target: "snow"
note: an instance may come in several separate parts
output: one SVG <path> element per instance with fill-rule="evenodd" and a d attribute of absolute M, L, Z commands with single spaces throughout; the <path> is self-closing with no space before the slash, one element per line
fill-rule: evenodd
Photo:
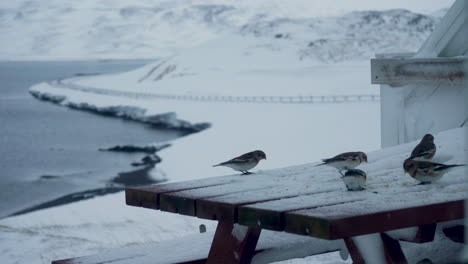
<path fill-rule="evenodd" d="M 242 38 L 236 35 L 230 35 L 185 51 L 177 56 L 153 63 L 137 70 L 121 74 L 62 80 L 63 85 L 57 86 L 52 83 L 40 84 L 31 88 L 34 93 L 58 96 L 63 99 L 62 103 L 106 109 L 113 108 L 140 109 L 143 116 L 156 116 L 174 112 L 178 121 L 191 123 L 210 123 L 212 127 L 202 132 L 178 139 L 177 143 L 159 153 L 163 160 L 157 172 L 167 174 L 171 180 L 185 180 L 200 177 L 215 176 L 232 171 L 228 168 L 210 166 L 219 162 L 256 149 L 264 150 L 269 159 L 261 162 L 255 169 L 279 168 L 294 164 L 306 163 L 346 151 L 358 150 L 367 151 L 379 148 L 380 111 L 378 103 L 370 101 L 349 103 L 311 103 L 235 102 L 165 99 L 157 96 L 163 94 L 186 96 L 206 95 L 225 96 L 309 96 L 378 95 L 378 91 L 369 84 L 369 63 L 365 61 L 353 61 L 327 65 L 316 61 L 300 61 L 288 50 L 282 52 L 266 49 L 244 57 L 243 51 L 260 40 L 249 37 Z M 157 81 L 152 81 L 169 65 L 176 65 L 176 71 Z M 219 56 L 209 56 L 215 47 L 219 47 Z M 334 139 L 334 144 L 329 144 L 324 138 Z M 197 72 L 191 75 L 181 74 L 184 72 Z M 165 65 L 153 71 L 161 62 Z M 151 76 L 142 81 L 138 81 L 146 76 Z M 357 118 L 343 118 L 344 115 Z M 342 137 L 345 130 L 347 137 Z"/>
<path fill-rule="evenodd" d="M 246 235 L 248 231 L 248 227 L 236 224 L 232 231 L 232 236 L 234 236 L 237 240 L 237 241 L 241 242 L 244 238 Z"/>
<path fill-rule="evenodd" d="M 30 91 L 36 96 L 69 107 L 108 112 L 116 116 L 177 127 L 207 129 L 172 142 L 172 146 L 158 153 L 163 160 L 152 174 L 175 182 L 234 173 L 228 168 L 211 168 L 213 164 L 258 148 L 266 152 L 268 160 L 262 162 L 253 170 L 259 174 L 266 170 L 306 163 L 282 170 L 306 172 L 312 162 L 347 151 L 370 151 L 380 148 L 380 105 L 373 100 L 338 103 L 331 101 L 279 102 L 254 99 L 269 96 L 288 98 L 354 96 L 379 96 L 378 89 L 369 84 L 369 58 L 373 53 L 416 49 L 432 29 L 438 18 L 399 10 L 373 12 L 361 10 L 405 7 L 420 12 L 433 12 L 450 4 L 445 1 L 392 1 L 335 1 L 326 8 L 310 8 L 322 1 L 295 1 L 296 5 L 280 1 L 202 1 L 196 4 L 186 1 L 134 1 L 130 7 L 125 1 L 79 1 L 67 4 L 54 0 L 46 3 L 35 1 L 3 1 L 0 10 L 0 34 L 9 42 L 1 42 L 0 59 L 17 59 L 70 58 L 70 54 L 80 58 L 156 57 L 173 53 L 187 47 L 192 47 L 128 73 L 71 79 L 35 85 Z M 0 240 L 9 242 L 1 245 L 0 263 L 47 263 L 52 260 L 98 253 L 106 249 L 156 242 L 196 233 L 202 223 L 210 233 L 215 229 L 215 222 L 151 210 L 125 206 L 123 192 L 0 220 Z M 382 150 L 369 157 L 369 165 L 360 167 L 368 173 L 368 186 L 396 188 L 387 195 L 400 195 L 401 187 L 415 184 L 410 177 L 402 178 L 401 161 L 410 150 L 411 144 L 391 150 Z M 462 162 L 462 154 L 453 155 L 462 133 L 451 131 L 445 138 L 435 160 L 441 162 Z M 454 194 L 448 198 L 459 197 L 461 189 L 444 187 L 460 180 L 462 173 L 454 171 L 432 186 L 416 186 L 411 189 L 426 191 L 431 188 Z M 342 261 L 338 252 L 288 261 L 283 263 L 351 263 Z M 270 257 L 291 257 L 278 251 L 258 256 L 257 263 L 267 263 Z M 345 188 L 342 182 L 332 177 L 323 190 Z M 374 18 L 372 26 L 349 27 L 366 18 Z M 331 168 L 321 168 L 321 172 L 330 176 L 338 174 Z M 346 199 L 360 198 L 363 192 L 351 193 Z M 382 38 L 382 42 L 362 42 L 365 38 L 376 39 Z M 226 102 L 222 96 L 244 99 Z M 289 192 L 305 190 L 299 184 Z M 421 22 L 407 25 L 416 17 Z M 308 250 L 298 251 L 306 257 Z M 443 199 L 440 194 L 433 199 Z"/>
<path fill-rule="evenodd" d="M 253 170 L 259 174 L 268 169 L 280 168 L 297 164 L 305 164 L 346 151 L 370 151 L 379 148 L 380 135 L 379 130 L 380 115 L 379 104 L 374 102 L 332 103 L 308 103 L 236 102 L 167 99 L 158 95 L 193 96 L 253 96 L 260 97 L 265 95 L 292 96 L 378 95 L 376 88 L 370 85 L 368 75 L 370 71 L 368 61 L 350 61 L 332 64 L 324 64 L 315 60 L 301 62 L 287 44 L 281 51 L 260 48 L 245 56 L 245 51 L 263 39 L 249 36 L 240 37 L 234 33 L 185 51 L 177 56 L 168 58 L 127 73 L 64 80 L 60 83 L 44 83 L 31 87 L 31 93 L 59 98 L 60 104 L 99 109 L 132 109 L 125 116 L 136 116 L 143 120 L 148 116 L 155 117 L 173 112 L 167 122 L 174 125 L 181 122 L 186 124 L 211 123 L 210 128 L 172 142 L 172 146 L 158 153 L 163 160 L 154 173 L 175 181 L 187 180 L 233 173 L 229 168 L 212 168 L 211 165 L 251 150 L 260 149 L 266 152 L 268 160 L 262 162 Z M 368 186 L 373 187 L 396 187 L 413 183 L 410 177 L 402 177 L 401 162 L 411 150 L 412 145 L 405 145 L 392 150 L 378 151 L 369 157 L 369 165 L 360 167 L 369 175 Z M 162 217 L 156 220 L 147 221 L 162 229 L 167 229 L 167 237 L 184 225 L 180 235 L 188 234 L 187 228 L 195 233 L 198 224 L 191 223 L 192 219 L 173 221 Z M 118 247 L 117 243 L 99 241 L 103 243 L 93 251 L 90 244 L 86 249 L 76 249 L 71 252 L 61 248 L 56 258 L 99 252 L 100 247 Z M 460 156 L 454 157 L 452 153 L 456 139 L 451 143 L 444 139 L 440 141 L 451 146 L 440 148 L 436 160 L 442 162 L 457 162 Z M 330 176 L 329 184 L 320 187 L 324 190 L 345 188 L 342 182 L 334 178 L 337 174 L 335 169 L 322 167 L 320 172 Z M 159 236 L 151 237 L 153 231 L 138 227 L 145 218 L 140 217 L 132 223 L 135 237 L 144 233 L 148 240 L 159 241 Z M 283 192 L 308 193 L 304 188 L 307 179 L 303 177 L 297 186 Z M 311 165 L 299 165 L 282 171 L 308 171 Z M 352 201 L 359 202 L 362 191 L 346 196 Z M 211 188 L 214 195 L 230 191 L 220 188 Z M 129 239 L 119 244 L 144 242 L 137 238 Z M 448 175 L 439 182 L 450 184 L 452 175 Z M 208 56 L 216 47 L 220 47 L 217 56 Z M 272 195 L 262 191 L 252 191 L 261 196 Z M 113 199 L 114 206 L 127 207 Z M 428 186 L 417 186 L 412 188 L 427 190 Z M 270 179 L 266 178 L 260 185 L 267 185 Z M 109 219 L 98 217 L 104 225 Z M 388 195 L 394 195 L 399 191 L 389 191 Z M 151 212 L 156 218 L 161 212 Z M 126 231 L 130 224 L 121 226 Z M 332 202 L 334 198 L 322 196 Z M 32 257 L 34 253 L 25 255 Z"/>
<path fill-rule="evenodd" d="M 365 151 L 378 148 L 379 136 L 379 105 L 375 102 L 292 104 L 264 103 L 229 103 L 145 98 L 146 94 L 157 94 L 165 89 L 145 87 L 146 83 L 136 81 L 146 74 L 150 67 L 123 74 L 132 80 L 114 81 L 115 75 L 97 77 L 93 80 L 87 79 L 63 80 L 65 84 L 69 82 L 90 86 L 90 82 L 99 80 L 100 84 L 97 88 L 105 89 L 95 93 L 90 90 L 84 91 L 44 83 L 33 87 L 31 91 L 60 98 L 60 104 L 109 109 L 143 109 L 131 113 L 140 113 L 144 116 L 155 116 L 168 113 L 176 113 L 177 119 L 191 124 L 209 122 L 212 126 L 208 129 L 171 142 L 172 146 L 158 153 L 163 160 L 154 173 L 155 177 L 162 175 L 173 181 L 187 180 L 233 173 L 229 168 L 212 168 L 212 164 L 255 149 L 263 149 L 269 158 L 258 165 L 255 171 L 306 163 L 341 152 L 358 148 Z M 1 263 L 39 263 L 57 259 L 98 253 L 105 249 L 157 241 L 178 237 L 197 232 L 199 224 L 206 224 L 208 232 L 214 229 L 213 222 L 125 206 L 122 194 L 116 194 L 55 208 L 6 219 L 0 220 L 0 239 L 12 241 L 2 247 Z M 366 80 L 369 70 L 367 61 L 333 65 L 314 78 L 319 81 L 328 77 L 328 85 L 313 87 L 310 94 L 319 93 L 326 95 L 328 87 L 340 87 L 342 81 L 334 77 L 337 71 L 342 72 L 356 67 L 354 78 L 348 77 L 349 89 L 373 90 Z M 285 78 L 303 80 L 302 86 L 290 86 L 286 89 L 278 89 L 278 95 L 297 95 L 295 88 L 304 90 L 314 81 L 305 74 L 321 67 L 303 68 L 296 64 L 286 65 L 280 71 L 287 72 L 287 67 L 300 68 L 304 74 L 284 74 Z M 189 82 L 195 84 L 205 82 L 214 75 L 203 74 Z M 118 96 L 112 95 L 112 91 L 140 93 L 141 97 Z M 176 93 L 185 88 L 173 85 L 168 92 Z M 233 95 L 241 95 L 247 88 L 231 90 Z M 225 73 L 221 78 L 236 79 L 236 74 Z M 354 120 L 341 117 L 344 113 L 361 118 Z M 275 75 L 277 71 L 253 79 L 259 80 Z M 343 137 L 343 128 L 354 127 L 345 131 L 353 140 Z M 333 138 L 334 144 L 327 143 L 324 138 Z M 212 86 L 212 94 L 218 90 L 216 86 Z M 208 87 L 202 87 L 205 93 L 209 93 Z M 310 139 L 304 145 L 304 138 Z M 334 258 L 339 259 L 339 255 L 335 253 Z M 171 79 L 166 79 L 168 86 Z"/>
<path fill-rule="evenodd" d="M 340 16 L 351 11 L 399 9 L 404 8 L 419 13 L 434 15 L 440 15 L 440 10 L 449 7 L 453 1 L 432 0 L 428 1 L 374 1 L 368 0 L 352 1 L 338 0 L 325 2 L 317 0 L 312 1 L 302 0 L 286 1 L 235 1 L 231 0 L 217 1 L 213 0 L 193 1 L 144 0 L 128 1 L 91 0 L 68 2 L 53 0 L 45 2 L 40 0 L 18 0 L 14 1 L 3 1 L 0 5 L 0 34 L 4 40 L 0 46 L 0 58 L 9 60 L 52 59 L 72 59 L 145 58 L 165 56 L 176 53 L 183 49 L 214 39 L 224 34 L 235 31 L 243 25 L 285 19 L 299 20 L 314 17 Z M 427 35 L 428 31 L 407 37 L 417 38 Z M 325 32 L 338 31 L 336 26 Z M 348 38 L 353 35 L 342 34 L 341 38 Z M 386 44 L 382 48 L 389 48 Z M 392 34 L 391 30 L 386 32 Z"/>
<path fill-rule="evenodd" d="M 285 157 L 274 164 L 260 163 L 258 174 L 267 167 L 280 167 L 301 162 L 308 162 L 337 153 L 341 148 L 329 150 L 335 146 L 319 139 L 331 134 L 328 129 L 332 126 L 320 117 L 326 112 L 328 117 L 345 112 L 354 111 L 357 106 L 364 114 L 366 108 L 373 107 L 373 103 L 333 104 L 333 112 L 328 104 L 297 105 L 263 104 L 228 104 L 216 102 L 168 102 L 164 100 L 142 100 L 108 96 L 101 94 L 88 94 L 73 90 L 42 86 L 55 94 L 65 93 L 67 99 L 76 103 L 78 98 L 91 104 L 106 105 L 138 105 L 147 108 L 149 113 L 155 114 L 159 109 L 177 109 L 177 113 L 189 120 L 208 121 L 214 125 L 209 129 L 173 142 L 173 146 L 164 150 L 160 154 L 163 159 L 159 173 L 166 173 L 171 180 L 186 180 L 195 177 L 216 176 L 223 173 L 211 167 L 212 163 L 225 159 L 230 155 L 242 153 L 242 149 L 237 145 L 246 143 L 241 140 L 257 134 L 251 130 L 246 133 L 236 128 L 237 124 L 232 124 L 239 113 L 260 112 L 265 119 L 262 123 L 262 128 L 256 138 L 265 144 L 271 151 L 266 151 L 270 161 Z M 0 226 L 7 226 L 9 231 L 7 238 L 17 242 L 27 240 L 28 236 L 19 232 L 21 230 L 35 234 L 43 232 L 44 241 L 38 249 L 27 254 L 14 250 L 16 243 L 11 243 L 11 247 L 6 249 L 5 262 L 16 258 L 33 263 L 38 256 L 43 254 L 45 259 L 54 259 L 96 253 L 105 248 L 112 248 L 135 243 L 160 240 L 196 232 L 199 223 L 206 224 L 209 230 L 213 230 L 214 226 L 212 222 L 142 209 L 137 209 L 125 206 L 121 194 L 117 194 L 70 205 L 51 209 L 56 210 L 57 222 L 51 221 L 53 214 L 43 211 L 0 221 Z M 392 149 L 384 150 L 369 155 L 369 165 L 365 164 L 360 168 L 368 172 L 369 177 L 375 173 L 392 178 L 391 173 L 401 169 L 401 162 L 411 150 L 417 142 Z M 434 160 L 441 162 L 459 162 L 463 155 L 454 155 L 454 149 L 461 146 L 460 141 L 462 137 L 461 131 L 453 131 L 447 134 L 436 135 L 436 142 L 440 148 Z M 347 130 L 347 133 L 355 133 L 356 142 L 349 149 L 356 148 L 368 144 L 373 132 L 375 139 L 373 147 L 378 148 L 378 130 L 369 130 L 368 123 L 378 122 L 378 114 L 371 120 L 359 123 L 348 123 L 337 117 L 332 118 L 340 121 L 338 128 L 351 126 L 359 131 Z M 274 131 L 285 124 L 292 129 L 280 131 L 281 137 L 288 138 L 287 142 L 288 148 L 283 145 L 273 152 L 280 143 L 274 136 L 263 140 L 264 131 Z M 53 236 L 57 231 L 56 226 L 61 227 L 65 222 L 71 225 L 59 229 L 67 247 L 59 247 L 51 253 L 44 253 L 51 244 L 56 246 L 57 241 Z M 313 144 L 315 148 L 330 152 L 326 154 L 312 152 L 302 139 L 318 133 L 322 133 Z M 338 174 L 333 168 L 317 167 L 321 172 L 330 174 L 330 184 L 336 188 L 344 188 L 343 183 L 331 177 Z M 321 132 L 314 123 L 306 125 L 302 120 L 314 119 L 312 109 L 319 111 L 323 109 L 315 118 L 326 131 Z M 293 171 L 305 173 L 312 165 L 301 165 L 284 169 L 293 178 Z M 232 131 L 236 131 L 236 141 L 231 143 L 229 148 L 219 148 L 220 144 L 226 144 L 224 135 L 232 135 Z M 113 214 L 99 216 L 86 211 L 93 207 L 97 211 L 104 206 Z M 351 143 L 346 138 L 341 138 L 341 128 L 333 137 L 336 143 L 346 145 Z M 249 115 L 243 115 L 242 122 L 249 121 L 249 127 L 255 127 L 258 119 L 248 120 Z M 79 205 L 80 209 L 72 211 L 70 215 L 74 220 L 60 218 L 70 213 L 68 208 Z M 294 153 L 288 152 L 286 156 L 281 156 L 283 149 L 296 148 Z M 409 176 L 401 179 L 401 184 L 412 184 Z M 379 177 L 369 178 L 369 185 L 374 181 L 382 181 Z M 37 247 L 37 241 L 31 239 L 31 247 Z M 298 121 L 293 123 L 288 116 L 294 116 Z M 284 111 L 289 111 L 282 118 L 278 118 Z M 185 166 L 179 166 L 181 160 L 185 160 Z M 424 190 L 429 186 L 415 186 Z M 214 193 L 227 190 L 213 189 Z M 289 155 L 297 154 L 301 154 L 289 159 Z M 369 135 L 365 138 L 359 138 L 363 134 Z M 450 181 L 451 174 L 444 179 Z M 395 186 L 390 179 L 388 185 Z M 269 184 L 266 178 L 262 184 Z M 94 201 L 102 201 L 101 206 Z M 201 148 L 204 155 L 198 154 Z M 267 117 L 274 114 L 276 118 Z M 233 179 L 238 176 L 227 176 Z M 230 149 L 238 149 L 237 153 Z M 41 221 L 48 224 L 40 225 Z M 218 153 L 224 153 L 222 158 Z M 96 220 L 89 223 L 91 218 Z M 226 173 L 231 171 L 223 169 Z"/>
<path fill-rule="evenodd" d="M 366 263 L 385 264 L 386 262 L 385 260 L 383 244 L 381 239 L 380 234 L 377 233 L 373 234 L 365 235 L 354 237 L 352 239 L 356 245 L 362 256 L 365 262 Z"/>
<path fill-rule="evenodd" d="M 175 110 L 179 119 L 195 122 L 209 122 L 213 126 L 203 132 L 179 139 L 173 146 L 160 152 L 163 162 L 159 167 L 173 180 L 180 180 L 191 179 L 195 174 L 199 177 L 215 176 L 232 171 L 228 168 L 212 168 L 211 165 L 255 149 L 260 149 L 266 152 L 268 160 L 262 162 L 256 167 L 263 169 L 281 167 L 297 163 L 304 163 L 347 150 L 352 150 L 358 148 L 365 151 L 378 147 L 379 137 L 378 131 L 379 123 L 379 114 L 378 103 L 335 104 L 332 112 L 327 104 L 296 105 L 264 104 L 228 104 L 217 102 L 206 103 L 198 102 L 177 102 L 160 100 L 150 101 L 143 101 L 115 98 L 109 99 L 103 96 L 93 94 L 91 98 L 76 103 L 79 104 L 83 102 L 104 107 L 109 107 L 117 105 L 138 105 L 148 109 L 147 114 L 167 113 Z M 355 139 L 351 141 L 344 138 L 339 139 L 342 132 L 342 127 L 356 127 L 347 131 L 348 136 Z M 329 137 L 338 139 L 342 145 L 330 144 L 320 139 Z M 76 101 L 81 94 L 67 91 L 68 101 Z M 359 120 L 343 119 L 342 113 L 363 117 Z M 316 124 L 328 129 L 315 129 Z M 324 149 L 324 153 L 319 153 L 313 149 Z M 235 140 L 229 138 L 235 130 Z M 370 135 L 365 138 L 361 137 L 362 132 Z M 304 144 L 303 138 L 309 138 L 308 144 Z M 288 149 L 294 149 L 294 152 L 283 152 Z M 262 129 L 256 128 L 261 121 Z M 322 115 L 328 111 L 325 119 Z M 184 166 L 179 165 L 183 159 Z M 60 93 L 64 90 L 53 91 Z M 203 150 L 203 155 L 198 154 Z M 314 134 L 313 138 L 309 137 Z"/>
<path fill-rule="evenodd" d="M 460 256 L 464 246 L 463 244 L 454 242 L 452 241 L 443 234 L 443 229 L 447 227 L 453 226 L 457 224 L 462 224 L 463 220 L 459 221 L 454 221 L 444 222 L 437 225 L 434 241 L 430 243 L 426 243 L 420 244 L 408 242 L 400 241 L 401 246 L 403 251 L 407 257 L 408 263 L 415 263 L 423 258 L 428 258 L 435 263 L 453 263 L 460 262 Z"/>
<path fill-rule="evenodd" d="M 51 83 L 48 84 L 42 83 L 32 87 L 30 93 L 38 99 L 45 100 L 72 108 L 91 111 L 92 112 L 133 120 L 154 125 L 159 125 L 171 128 L 177 128 L 190 130 L 193 132 L 197 132 L 209 127 L 209 123 L 191 123 L 187 121 L 178 119 L 176 112 L 159 113 L 156 115 L 147 114 L 147 109 L 134 105 L 136 106 L 119 105 L 120 102 L 125 102 L 125 99 L 120 101 L 116 100 L 113 105 L 100 106 L 84 101 L 68 101 L 66 96 L 58 95 L 54 94 L 54 90 L 50 91 L 49 84 L 59 88 L 61 84 Z"/>
<path fill-rule="evenodd" d="M 124 193 L 118 193 L 75 203 L 0 220 L 0 240 L 9 242 L 1 244 L 0 263 L 48 263 L 52 260 L 98 253 L 106 249 L 115 248 L 171 239 L 199 232 L 197 227 L 201 224 L 206 225 L 208 230 L 214 231 L 216 223 L 190 217 L 185 217 L 170 213 L 154 212 L 150 210 L 126 206 Z M 155 223 L 167 223 L 160 225 Z"/>
<path fill-rule="evenodd" d="M 423 84 L 405 84 L 405 79 L 399 82 L 398 88 L 393 87 L 395 83 L 381 85 L 382 103 L 383 130 L 382 135 L 382 142 L 384 146 L 390 146 L 411 141 L 427 133 L 434 133 L 457 127 L 465 126 L 468 115 L 465 107 L 468 96 L 468 89 L 465 82 L 454 79 L 448 83 L 443 81 Z M 441 21 L 437 25 L 432 33 L 422 45 L 416 53 L 406 56 L 407 61 L 411 64 L 412 58 L 421 58 L 429 61 L 446 58 L 462 58 L 467 55 L 466 42 L 466 20 L 468 12 L 466 1 L 460 0 L 455 2 Z M 429 63 L 425 65 L 405 65 L 398 69 L 414 76 L 418 71 L 428 75 L 436 76 L 437 74 L 446 75 L 450 72 L 466 71 L 466 62 L 461 61 L 460 66 L 448 65 L 440 67 L 433 67 L 438 63 Z M 385 57 L 398 59 L 399 55 L 393 56 L 389 53 Z M 459 111 L 464 107 L 466 111 Z M 403 57 L 401 62 L 406 61 Z"/>

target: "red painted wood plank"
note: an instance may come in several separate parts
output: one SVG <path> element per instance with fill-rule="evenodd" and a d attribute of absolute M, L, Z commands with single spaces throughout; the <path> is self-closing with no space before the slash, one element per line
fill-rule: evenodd
<path fill-rule="evenodd" d="M 242 186 L 236 182 L 234 183 L 205 187 L 175 192 L 161 193 L 159 196 L 159 210 L 191 216 L 196 216 L 196 200 L 205 199 L 226 195 L 242 193 L 252 191 L 258 191 L 275 187 L 274 185 L 256 186 L 258 185 Z"/>
<path fill-rule="evenodd" d="M 165 193 L 174 192 L 193 189 L 201 188 L 211 186 L 218 186 L 232 183 L 238 177 L 231 175 L 227 176 L 213 177 L 203 179 L 188 181 L 154 185 L 141 187 L 132 187 L 126 188 L 125 192 L 126 196 L 126 204 L 131 206 L 135 206 L 148 208 L 153 209 L 159 209 L 159 195 Z"/>
<path fill-rule="evenodd" d="M 232 194 L 209 198 L 205 198 L 196 200 L 197 213 L 197 217 L 215 220 L 215 219 L 230 220 L 236 222 L 238 221 L 238 208 L 245 205 L 296 197 L 300 195 L 306 195 L 327 193 L 337 191 L 344 190 L 344 185 L 335 179 L 329 179 L 327 184 L 317 186 L 313 186 L 310 182 L 310 175 L 308 179 L 291 182 L 281 182 L 274 188 L 270 188 L 262 190 L 255 190 Z"/>
<path fill-rule="evenodd" d="M 337 239 L 387 231 L 409 227 L 459 219 L 463 219 L 464 215 L 464 200 L 458 200 L 441 203 L 425 205 L 400 209 L 387 210 L 383 207 L 381 212 L 358 214 L 341 213 L 338 211 L 343 208 L 341 205 L 290 212 L 285 214 L 285 218 L 286 224 L 285 231 L 291 233 L 307 235 L 325 239 Z M 350 208 L 356 208 L 359 206 L 366 206 L 366 202 L 357 202 L 354 206 L 342 205 Z"/>

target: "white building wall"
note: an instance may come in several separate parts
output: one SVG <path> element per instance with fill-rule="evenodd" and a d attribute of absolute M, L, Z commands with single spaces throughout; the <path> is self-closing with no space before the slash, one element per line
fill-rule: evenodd
<path fill-rule="evenodd" d="M 391 54 L 377 56 L 377 60 L 385 58 L 391 58 L 403 61 L 415 58 L 433 59 L 442 58 L 460 58 L 465 61 L 462 65 L 462 82 L 450 83 L 450 79 L 445 79 L 440 86 L 436 80 L 430 82 L 422 79 L 420 84 L 407 74 L 408 79 L 396 79 L 396 82 L 388 81 L 398 75 L 398 68 L 392 72 L 383 66 L 378 69 L 373 65 L 373 75 L 378 72 L 380 77 L 386 78 L 385 82 L 373 76 L 373 83 L 381 83 L 381 143 L 383 148 L 419 139 L 426 133 L 434 133 L 462 126 L 468 127 L 468 0 L 457 0 L 449 10 L 438 26 L 416 54 Z M 397 75 L 387 75 L 388 71 Z M 390 84 L 399 86 L 394 88 Z M 427 72 L 426 68 L 421 72 Z"/>
<path fill-rule="evenodd" d="M 394 88 L 387 85 L 382 85 L 381 89 L 382 143 L 382 147 L 386 147 L 400 144 L 419 139 L 424 135 L 428 133 L 434 133 L 466 125 L 468 117 L 466 109 L 468 102 L 468 89 L 467 85 L 461 86 L 424 86 L 410 85 Z"/>

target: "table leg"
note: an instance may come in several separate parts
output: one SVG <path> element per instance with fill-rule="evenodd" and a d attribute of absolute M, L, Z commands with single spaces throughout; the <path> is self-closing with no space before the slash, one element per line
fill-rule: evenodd
<path fill-rule="evenodd" d="M 401 248 L 400 243 L 384 233 L 381 233 L 379 237 L 382 243 L 383 248 L 383 252 L 385 260 L 385 263 L 390 264 L 406 264 L 408 263 L 404 254 Z M 373 264 L 371 263 L 367 263 L 361 250 L 353 240 L 353 237 L 344 239 L 350 255 L 352 259 L 354 264 Z M 377 249 L 370 249 L 375 251 Z"/>
<path fill-rule="evenodd" d="M 458 243 L 465 243 L 465 227 L 462 225 L 458 225 L 453 227 L 443 229 L 443 233 L 451 240 Z"/>
<path fill-rule="evenodd" d="M 243 226 L 229 221 L 219 221 L 214 237 L 208 257 L 207 264 L 217 264 L 221 263 L 226 264 L 238 264 L 249 263 L 254 254 L 255 250 L 261 230 L 260 228 Z"/>
<path fill-rule="evenodd" d="M 434 223 L 432 224 L 428 224 L 419 226 L 415 235 L 415 237 L 409 239 L 407 238 L 401 238 L 400 240 L 402 241 L 418 243 L 425 243 L 433 241 L 435 236 L 435 233 L 437 225 L 438 224 Z"/>

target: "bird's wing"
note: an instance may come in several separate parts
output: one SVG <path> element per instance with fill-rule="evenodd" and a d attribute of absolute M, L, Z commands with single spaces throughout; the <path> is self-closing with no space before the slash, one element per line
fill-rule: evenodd
<path fill-rule="evenodd" d="M 243 163 L 247 163 L 252 161 L 256 158 L 251 154 L 253 153 L 247 153 L 245 154 L 244 154 L 222 163 L 220 164 L 227 164 L 238 163 L 236 164 Z"/>
<path fill-rule="evenodd" d="M 413 150 L 411 153 L 411 156 L 414 157 L 415 157 L 420 154 L 421 150 L 421 143 L 419 143 Z"/>
<path fill-rule="evenodd" d="M 331 158 L 327 159 L 323 159 L 322 161 L 326 163 L 333 162 L 344 161 L 348 160 L 352 160 L 356 159 L 357 155 L 357 153 L 355 152 L 345 152 L 347 153 L 343 153 Z"/>
<path fill-rule="evenodd" d="M 432 172 L 442 171 L 453 167 L 463 166 L 465 165 L 448 165 L 439 163 L 429 162 L 419 162 L 417 168 L 417 170 L 422 172 L 425 174 Z"/>
<path fill-rule="evenodd" d="M 435 150 L 435 144 L 425 144 L 419 143 L 412 152 L 411 155 L 413 157 L 419 157 L 424 156 L 431 153 Z"/>

